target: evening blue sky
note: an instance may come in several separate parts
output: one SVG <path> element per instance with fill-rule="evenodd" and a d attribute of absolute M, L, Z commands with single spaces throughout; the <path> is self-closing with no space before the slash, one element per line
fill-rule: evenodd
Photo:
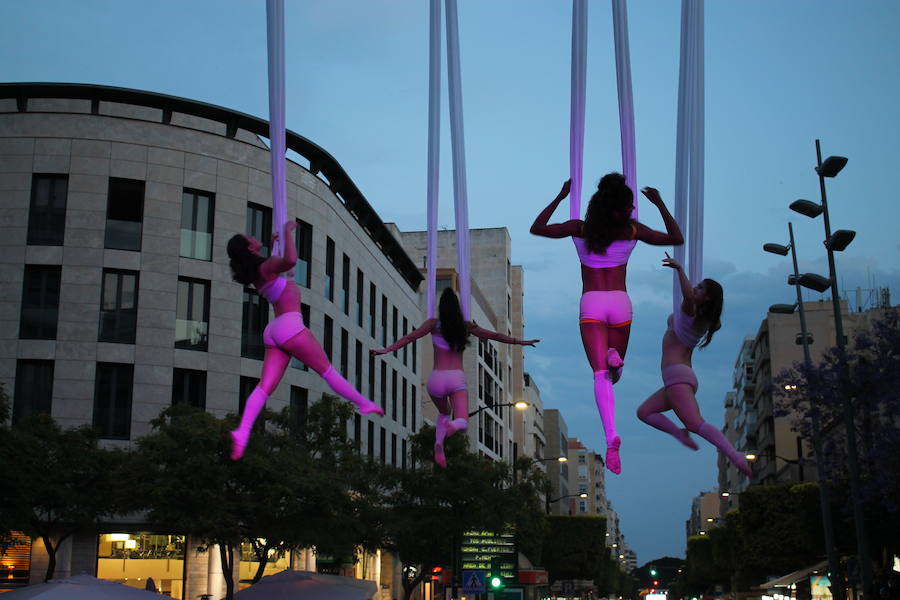
<path fill-rule="evenodd" d="M 802 271 L 826 272 L 822 224 L 787 210 L 795 198 L 818 200 L 814 139 L 821 138 L 824 153 L 848 156 L 848 167 L 828 185 L 832 227 L 857 230 L 857 239 L 837 260 L 840 283 L 856 309 L 856 288 L 889 287 L 895 299 L 900 292 L 898 187 L 900 128 L 900 4 L 894 0 L 715 1 L 706 3 L 706 88 L 705 275 L 722 281 L 725 289 L 724 325 L 709 348 L 695 354 L 701 410 L 710 422 L 721 427 L 735 358 L 744 335 L 755 333 L 769 303 L 791 301 L 794 291 L 785 285 L 790 260 L 761 252 L 764 241 L 787 243 L 787 221 L 793 219 Z M 527 233 L 534 216 L 554 197 L 568 172 L 569 70 L 571 3 L 560 0 L 459 0 L 459 13 L 470 227 L 508 227 L 514 263 L 525 267 L 526 336 L 543 339 L 539 347 L 527 350 L 526 367 L 541 388 L 545 407 L 561 409 L 571 434 L 593 449 L 602 450 L 602 432 L 592 396 L 592 374 L 580 348 L 576 314 L 580 287 L 577 260 L 570 241 L 536 238 Z M 422 230 L 425 222 L 428 3 L 423 0 L 287 0 L 286 5 L 287 126 L 324 148 L 340 162 L 384 221 L 395 221 L 402 230 Z M 261 0 L 0 1 L 0 81 L 72 82 L 120 86 L 185 97 L 267 118 L 265 11 Z M 691 498 L 717 485 L 716 454 L 707 443 L 695 454 L 634 418 L 635 407 L 659 386 L 659 345 L 671 303 L 671 273 L 660 266 L 663 249 L 643 246 L 634 251 L 629 267 L 629 289 L 635 305 L 635 319 L 624 378 L 616 387 L 624 474 L 607 476 L 607 489 L 640 564 L 662 555 L 683 556 Z M 628 6 L 640 186 L 656 186 L 671 207 L 673 186 L 680 6 L 675 0 L 633 0 Z M 610 4 L 605 0 L 590 1 L 584 203 L 601 174 L 621 169 Z M 445 81 L 440 225 L 453 228 Z M 642 200 L 641 221 L 661 229 L 657 210 Z"/>

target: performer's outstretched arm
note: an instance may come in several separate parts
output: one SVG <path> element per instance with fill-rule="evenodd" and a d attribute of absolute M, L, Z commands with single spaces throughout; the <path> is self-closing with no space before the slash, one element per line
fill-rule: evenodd
<path fill-rule="evenodd" d="M 561 201 L 569 195 L 571 181 L 567 180 L 563 185 L 561 190 L 555 199 L 539 213 L 530 229 L 530 233 L 544 237 L 555 238 L 561 238 L 580 234 L 581 220 L 570 220 L 563 223 L 553 224 L 549 224 L 549 220 Z"/>
<path fill-rule="evenodd" d="M 297 261 L 297 252 L 292 233 L 296 229 L 297 225 L 296 220 L 289 220 L 284 224 L 283 233 L 284 256 L 273 255 L 266 259 L 259 267 L 260 276 L 265 279 L 278 274 L 288 271 L 294 267 Z M 270 247 L 274 247 L 274 242 L 280 237 L 277 232 L 272 235 Z"/>
<path fill-rule="evenodd" d="M 650 187 L 646 187 L 641 190 L 651 203 L 655 205 L 659 210 L 667 232 L 662 232 L 654 230 L 640 223 L 637 224 L 636 239 L 652 245 L 671 245 L 675 246 L 684 244 L 684 240 L 682 232 L 677 222 L 667 209 L 659 193 L 655 188 Z"/>
<path fill-rule="evenodd" d="M 431 332 L 438 319 L 432 318 L 427 320 L 423 325 L 397 340 L 395 343 L 383 349 L 374 349 L 370 350 L 370 355 L 381 355 L 393 352 L 399 349 Z"/>
<path fill-rule="evenodd" d="M 540 341 L 539 339 L 521 340 L 496 332 L 482 328 L 473 322 L 469 322 L 469 333 L 483 339 L 489 339 L 512 345 L 524 345 L 533 346 Z"/>
<path fill-rule="evenodd" d="M 666 258 L 663 259 L 663 264 L 674 269 L 677 273 L 679 278 L 679 284 L 682 297 L 681 310 L 686 314 L 693 316 L 695 315 L 696 305 L 693 292 L 693 287 L 690 281 L 687 277 L 682 266 L 677 260 L 672 258 L 666 252 Z"/>

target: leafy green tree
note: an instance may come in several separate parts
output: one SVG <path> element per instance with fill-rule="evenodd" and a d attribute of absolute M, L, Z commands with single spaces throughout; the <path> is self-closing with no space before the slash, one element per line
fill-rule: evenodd
<path fill-rule="evenodd" d="M 586 579 L 595 580 L 602 572 L 605 549 L 606 517 L 582 516 L 561 516 L 553 515 L 548 517 L 549 530 L 545 542 L 543 552 L 543 562 L 548 571 L 550 580 Z"/>
<path fill-rule="evenodd" d="M 384 488 L 384 546 L 396 552 L 405 566 L 402 583 L 406 600 L 434 567 L 451 563 L 454 547 L 458 548 L 464 532 L 475 529 L 503 532 L 510 523 L 505 504 L 509 499 L 509 472 L 507 466 L 468 451 L 466 436 L 454 436 L 445 443 L 448 466 L 444 469 L 434 466 L 431 449 L 434 438 L 434 428 L 426 427 L 411 438 L 412 467 L 405 470 L 383 468 L 380 485 Z"/>
<path fill-rule="evenodd" d="M 9 540 L 10 531 L 19 531 L 42 540 L 48 554 L 48 564 L 44 580 L 54 577 L 59 546 L 80 529 L 95 528 L 101 519 L 127 510 L 126 497 L 118 492 L 123 489 L 117 479 L 124 461 L 124 452 L 100 448 L 95 434 L 89 426 L 63 430 L 49 415 L 37 414 L 23 420 L 14 427 L 0 431 L 0 463 L 7 466 L 0 489 L 0 536 Z"/>

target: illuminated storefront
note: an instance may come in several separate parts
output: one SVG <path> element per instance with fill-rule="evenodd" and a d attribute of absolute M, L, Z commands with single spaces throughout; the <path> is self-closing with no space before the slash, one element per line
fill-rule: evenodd
<path fill-rule="evenodd" d="M 142 533 L 109 533 L 99 535 L 97 574 L 98 578 L 115 581 L 133 587 L 144 589 L 148 579 L 152 578 L 157 590 L 173 598 L 183 599 L 184 562 L 185 536 L 140 532 Z"/>

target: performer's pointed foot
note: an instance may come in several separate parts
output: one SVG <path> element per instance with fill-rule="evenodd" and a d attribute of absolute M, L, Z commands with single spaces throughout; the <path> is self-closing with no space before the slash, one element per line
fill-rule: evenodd
<path fill-rule="evenodd" d="M 436 443 L 434 447 L 434 460 L 437 465 L 443 468 L 446 468 L 446 457 L 445 457 L 443 445 Z"/>
<path fill-rule="evenodd" d="M 615 348 L 609 348 L 607 355 L 607 364 L 609 368 L 609 376 L 612 383 L 616 383 L 622 376 L 622 367 L 624 366 L 624 362 L 618 352 Z"/>
<path fill-rule="evenodd" d="M 229 432 L 230 437 L 232 441 L 232 446 L 230 456 L 231 460 L 236 461 L 241 459 L 245 451 L 248 439 L 242 439 L 238 431 L 234 430 Z"/>
<path fill-rule="evenodd" d="M 685 428 L 680 430 L 682 434 L 676 437 L 682 444 L 691 449 L 695 451 L 699 450 L 699 447 L 692 439 L 688 430 Z"/>
<path fill-rule="evenodd" d="M 373 413 L 383 417 L 385 412 L 380 406 L 366 398 L 365 402 L 355 402 L 357 407 L 360 414 L 365 415 Z"/>
<path fill-rule="evenodd" d="M 613 474 L 621 474 L 621 464 L 619 454 L 619 449 L 621 442 L 619 436 L 615 436 L 610 442 L 607 447 L 606 456 L 606 466 Z"/>

